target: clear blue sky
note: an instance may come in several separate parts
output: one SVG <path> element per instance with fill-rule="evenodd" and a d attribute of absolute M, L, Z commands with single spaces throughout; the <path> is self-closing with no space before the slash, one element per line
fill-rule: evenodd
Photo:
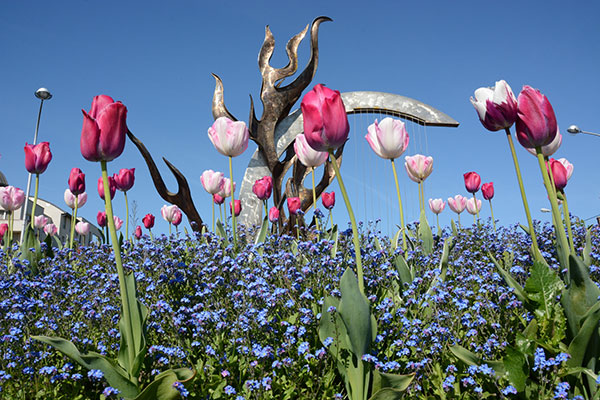
<path fill-rule="evenodd" d="M 483 182 L 495 181 L 494 212 L 503 224 L 526 222 L 504 133 L 489 133 L 480 124 L 469 98 L 475 89 L 505 78 L 517 94 L 525 83 L 541 90 L 552 102 L 565 140 L 556 157 L 567 157 L 576 167 L 567 189 L 571 212 L 585 219 L 600 213 L 599 160 L 600 138 L 564 133 L 573 122 L 586 130 L 600 132 L 599 110 L 600 3 L 593 1 L 572 2 L 546 1 L 383 2 L 321 1 L 288 2 L 106 1 L 101 3 L 26 1 L 0 4 L 0 37 L 2 82 L 0 100 L 0 169 L 13 185 L 26 188 L 23 145 L 32 141 L 39 103 L 32 93 L 44 85 L 55 95 L 44 107 L 38 140 L 50 142 L 54 159 L 40 181 L 40 196 L 61 206 L 70 168 L 79 167 L 86 173 L 89 199 L 79 213 L 92 221 L 102 204 L 95 187 L 101 167 L 84 159 L 78 151 L 83 109 L 89 110 L 94 95 L 107 94 L 128 106 L 128 126 L 150 149 L 172 191 L 176 183 L 160 159 L 163 155 L 187 175 L 200 215 L 210 224 L 210 199 L 198 180 L 204 169 L 228 170 L 227 159 L 215 151 L 207 137 L 207 128 L 212 124 L 211 106 L 214 84 L 211 71 L 224 79 L 226 104 L 236 117 L 247 120 L 250 93 L 257 101 L 261 83 L 256 61 L 264 36 L 264 26 L 269 24 L 277 42 L 272 66 L 285 66 L 285 42 L 316 17 L 324 14 L 334 20 L 321 25 L 319 67 L 314 81 L 344 92 L 358 90 L 384 91 L 415 98 L 442 110 L 460 122 L 460 128 L 430 128 L 418 131 L 425 137 L 413 139 L 408 156 L 420 151 L 434 157 L 434 172 L 426 182 L 426 197 L 446 197 L 465 194 L 462 173 L 473 170 L 481 174 Z M 370 120 L 354 118 L 342 169 L 359 220 L 381 218 L 384 232 L 391 230 L 399 218 L 389 162 L 376 158 L 364 138 Z M 157 232 L 168 229 L 159 214 L 164 201 L 156 193 L 144 163 L 136 148 L 129 141 L 122 156 L 108 165 L 112 173 L 124 168 L 136 167 L 136 183 L 129 196 L 138 202 L 140 218 L 149 211 L 157 216 Z M 534 218 L 549 219 L 538 210 L 548 205 L 535 159 L 519 147 L 518 153 Z M 399 169 L 403 198 L 409 221 L 417 217 L 417 186 Z M 251 142 L 247 152 L 234 160 L 234 179 L 239 181 L 256 146 Z M 345 223 L 348 218 L 339 192 L 334 213 L 336 222 Z M 300 47 L 300 67 L 308 60 L 308 40 Z M 124 203 L 121 195 L 116 199 L 116 214 L 124 218 Z M 455 215 L 447 208 L 439 217 L 444 225 Z M 482 216 L 489 217 L 489 207 L 485 203 Z M 472 221 L 465 211 L 461 221 Z"/>

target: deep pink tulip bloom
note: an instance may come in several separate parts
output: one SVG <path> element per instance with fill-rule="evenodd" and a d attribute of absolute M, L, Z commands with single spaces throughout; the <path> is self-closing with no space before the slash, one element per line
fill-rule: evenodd
<path fill-rule="evenodd" d="M 297 214 L 301 209 L 301 199 L 298 197 L 290 197 L 292 198 L 287 198 L 287 204 L 289 212 L 292 215 L 297 215 Z"/>
<path fill-rule="evenodd" d="M 48 220 L 48 218 L 43 215 L 39 215 L 34 217 L 34 227 L 40 229 L 41 229 L 47 224 Z"/>
<path fill-rule="evenodd" d="M 461 195 L 456 195 L 454 198 L 450 197 L 447 199 L 448 205 L 452 211 L 453 211 L 458 214 L 462 213 L 464 210 L 466 206 L 467 202 L 467 198 L 466 198 Z"/>
<path fill-rule="evenodd" d="M 493 182 L 488 182 L 490 183 L 484 183 L 481 187 L 482 193 L 485 200 L 491 200 L 494 196 L 494 189 Z"/>
<path fill-rule="evenodd" d="M 323 207 L 329 210 L 331 210 L 335 205 L 335 192 L 331 191 L 333 192 L 327 193 L 328 192 L 323 192 L 321 196 Z"/>
<path fill-rule="evenodd" d="M 100 227 L 106 227 L 107 223 L 107 217 L 105 212 L 103 211 L 99 211 L 97 214 L 97 222 Z"/>
<path fill-rule="evenodd" d="M 0 207 L 8 211 L 14 211 L 20 208 L 24 204 L 25 200 L 25 196 L 24 192 L 20 189 L 9 185 L 10 186 L 0 187 Z"/>
<path fill-rule="evenodd" d="M 261 200 L 266 200 L 270 197 L 272 192 L 273 180 L 271 176 L 266 176 L 257 180 L 254 184 L 252 188 L 253 193 Z"/>
<path fill-rule="evenodd" d="M 111 200 L 113 199 L 116 191 L 116 186 L 115 181 L 113 177 L 109 176 L 108 178 L 109 188 Z M 102 178 L 101 176 L 98 180 L 98 192 L 100 197 L 104 200 L 105 198 L 104 187 Z"/>
<path fill-rule="evenodd" d="M 85 174 L 78 168 L 72 168 L 68 179 L 68 183 L 70 191 L 73 195 L 77 195 L 85 192 Z"/>
<path fill-rule="evenodd" d="M 280 213 L 277 207 L 272 207 L 269 211 L 268 217 L 270 222 L 273 223 L 277 222 L 279 219 Z"/>
<path fill-rule="evenodd" d="M 379 124 L 377 120 L 368 127 L 368 133 L 365 137 L 374 152 L 380 157 L 386 159 L 395 159 L 401 156 L 407 148 L 409 143 L 409 136 L 406 130 L 404 122 L 386 116 Z"/>
<path fill-rule="evenodd" d="M 178 226 L 182 221 L 182 213 L 180 209 L 178 208 L 177 208 L 174 213 L 172 224 L 176 226 Z"/>
<path fill-rule="evenodd" d="M 65 202 L 69 208 L 74 209 L 75 207 L 75 197 L 71 191 L 69 190 L 71 189 L 66 189 L 64 193 L 64 198 Z M 87 193 L 84 192 L 78 195 L 77 196 L 77 203 L 78 209 L 82 207 L 86 204 L 88 196 Z"/>
<path fill-rule="evenodd" d="M 466 189 L 468 192 L 473 194 L 477 192 L 478 191 L 480 187 L 481 181 L 480 175 L 475 172 L 468 172 L 463 175 Z"/>
<path fill-rule="evenodd" d="M 248 147 L 249 131 L 243 121 L 233 121 L 227 117 L 219 117 L 208 130 L 208 137 L 217 150 L 225 156 L 234 157 L 238 156 L 244 152 Z"/>
<path fill-rule="evenodd" d="M 529 86 L 524 86 L 518 98 L 518 117 L 516 123 L 517 138 L 523 147 L 528 148 L 532 148 L 539 147 L 550 144 L 555 138 L 558 128 L 554 111 L 546 96 L 537 90 Z"/>
<path fill-rule="evenodd" d="M 146 229 L 150 229 L 154 226 L 155 220 L 155 219 L 154 215 L 150 214 L 146 214 L 146 215 L 142 220 L 143 223 Z"/>
<path fill-rule="evenodd" d="M 558 128 L 557 127 L 557 132 L 554 140 L 550 143 L 541 147 L 541 150 L 544 157 L 549 157 L 553 155 L 561 146 L 563 137 Z M 537 156 L 536 148 L 525 148 L 531 155 Z"/>
<path fill-rule="evenodd" d="M 110 161 L 121 155 L 124 149 L 125 143 L 125 137 L 128 130 L 126 122 L 127 112 L 127 107 L 120 102 L 115 102 L 111 97 L 104 95 L 100 95 L 93 98 L 91 110 L 87 113 L 82 109 L 84 117 L 80 145 L 81 152 L 84 158 L 89 161 Z"/>
<path fill-rule="evenodd" d="M 126 192 L 131 189 L 134 184 L 135 178 L 134 174 L 135 172 L 135 167 L 130 169 L 120 169 L 119 174 L 114 174 L 113 177 L 115 183 L 116 189 L 121 191 Z"/>
<path fill-rule="evenodd" d="M 49 147 L 49 142 L 42 142 L 36 145 L 26 144 L 24 148 L 25 152 L 25 166 L 28 172 L 35 174 L 41 174 L 46 170 L 48 165 L 52 159 L 52 154 Z"/>
<path fill-rule="evenodd" d="M 493 88 L 484 87 L 480 88 L 475 91 L 475 98 L 471 97 L 470 100 L 477 112 L 480 120 L 484 127 L 491 131 L 497 131 L 502 129 L 509 128 L 513 125 L 517 117 L 517 101 L 509 85 L 503 79 L 497 82 Z"/>
<path fill-rule="evenodd" d="M 440 198 L 436 199 L 429 199 L 428 203 L 430 208 L 433 213 L 437 215 L 443 211 L 445 207 L 446 203 Z"/>
<path fill-rule="evenodd" d="M 7 223 L 3 223 L 1 224 L 0 225 L 0 240 L 1 242 L 4 236 L 8 230 L 8 225 Z"/>
<path fill-rule="evenodd" d="M 345 107 L 341 98 L 339 91 L 330 89 L 321 84 L 317 84 L 312 90 L 305 94 L 301 102 L 301 106 L 303 117 L 303 123 L 304 133 L 307 143 L 315 150 L 324 152 L 328 152 L 336 149 L 345 143 L 348 137 L 349 129 L 349 125 Z"/>
<path fill-rule="evenodd" d="M 213 200 L 215 204 L 220 205 L 224 204 L 225 198 L 218 194 L 214 194 L 213 196 Z"/>
<path fill-rule="evenodd" d="M 236 217 L 240 215 L 241 211 L 242 211 L 241 200 L 234 200 L 235 214 Z M 231 211 L 231 203 L 229 203 L 230 213 Z"/>
<path fill-rule="evenodd" d="M 122 220 L 118 217 L 117 216 L 113 216 L 113 220 L 115 225 L 116 230 L 120 230 L 123 224 L 123 220 Z"/>
<path fill-rule="evenodd" d="M 561 158 L 557 160 L 557 161 L 563 164 L 567 171 L 567 178 L 569 181 L 571 177 L 573 172 L 574 168 L 573 164 L 569 162 L 566 158 Z"/>
<path fill-rule="evenodd" d="M 139 240 L 142 236 L 142 231 L 141 226 L 137 225 L 135 230 L 134 232 L 134 236 Z"/>
<path fill-rule="evenodd" d="M 312 148 L 308 143 L 304 134 L 300 134 L 296 136 L 294 144 L 294 149 L 297 157 L 303 165 L 309 168 L 315 168 L 325 163 L 327 159 L 329 154 L 327 152 L 317 151 Z"/>
<path fill-rule="evenodd" d="M 408 174 L 410 179 L 418 183 L 422 182 L 432 173 L 433 165 L 433 158 L 429 156 L 425 156 L 420 154 L 417 154 L 413 156 L 405 156 L 405 168 Z"/>
<path fill-rule="evenodd" d="M 221 172 L 216 172 L 212 170 L 205 170 L 202 174 L 200 178 L 203 187 L 208 193 L 213 195 L 219 193 L 223 188 L 224 178 L 224 174 Z"/>
<path fill-rule="evenodd" d="M 75 226 L 75 230 L 78 234 L 82 236 L 86 236 L 89 233 L 90 229 L 90 225 L 89 223 L 80 221 L 81 222 L 77 222 Z"/>
<path fill-rule="evenodd" d="M 478 214 L 481 209 L 482 203 L 480 199 L 470 198 L 469 198 L 466 203 L 466 208 L 469 213 L 473 215 L 474 215 Z"/>
<path fill-rule="evenodd" d="M 55 224 L 52 223 L 45 225 L 43 229 L 46 234 L 50 236 L 56 235 L 58 231 L 58 229 Z"/>
<path fill-rule="evenodd" d="M 561 162 L 552 158 L 551 158 L 547 164 L 551 169 L 552 173 L 552 177 L 554 181 L 555 186 L 558 191 L 562 191 L 566 187 L 568 180 L 568 174 L 567 170 Z"/>

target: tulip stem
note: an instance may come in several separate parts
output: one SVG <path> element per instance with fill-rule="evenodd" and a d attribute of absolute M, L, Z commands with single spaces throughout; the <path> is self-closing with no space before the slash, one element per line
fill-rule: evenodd
<path fill-rule="evenodd" d="M 135 345 L 133 334 L 134 329 L 131 317 L 132 316 L 131 307 L 137 306 L 126 301 L 129 297 L 127 287 L 125 281 L 125 275 L 123 267 L 118 239 L 116 233 L 116 229 L 114 221 L 107 170 L 107 166 L 106 161 L 102 160 L 101 164 L 104 193 L 108 194 L 105 198 L 105 209 L 107 216 L 107 228 L 110 233 L 118 275 L 123 313 L 123 323 L 129 329 L 124 329 L 121 334 L 126 335 L 127 350 L 129 361 L 129 365 L 132 366 L 135 359 L 135 349 L 140 347 Z"/>
<path fill-rule="evenodd" d="M 355 251 L 358 284 L 360 292 L 364 295 L 365 294 L 363 273 L 359 235 L 355 218 L 341 174 L 335 157 L 332 150 L 329 151 L 331 163 L 334 169 L 337 180 L 345 202 L 351 223 L 353 235 L 353 240 Z"/>
<path fill-rule="evenodd" d="M 401 223 L 402 230 L 403 246 L 403 250 L 406 251 L 407 249 L 405 226 L 401 196 L 398 180 L 397 173 L 395 166 L 394 159 L 391 159 L 391 163 L 393 171 L 399 206 Z"/>
<path fill-rule="evenodd" d="M 171 230 L 172 225 L 171 221 L 170 223 L 169 221 L 169 236 L 171 236 L 172 228 Z"/>
<path fill-rule="evenodd" d="M 479 221 L 479 208 L 478 206 L 475 191 L 473 194 L 474 204 L 476 211 L 476 218 L 475 222 Z M 474 218 L 475 220 L 475 216 L 474 214 Z"/>
<path fill-rule="evenodd" d="M 263 203 L 265 211 L 265 217 L 269 218 L 267 217 L 269 216 L 268 209 L 268 203 L 267 205 L 268 200 L 264 200 Z"/>
<path fill-rule="evenodd" d="M 30 221 L 30 225 L 32 230 L 34 229 L 34 220 L 36 207 L 38 195 L 39 179 L 39 174 L 36 174 L 35 183 L 34 197 L 31 215 Z M 26 199 L 27 203 L 28 199 Z"/>
<path fill-rule="evenodd" d="M 315 178 L 315 168 L 311 166 L 312 174 L 312 182 L 313 192 L 312 190 L 313 197 L 314 215 L 317 232 L 321 229 L 319 227 L 319 223 L 317 213 L 317 201 L 316 197 Z"/>
<path fill-rule="evenodd" d="M 331 228 L 333 233 L 334 225 L 332 214 L 332 211 L 333 210 L 329 209 L 329 215 L 331 223 Z"/>
<path fill-rule="evenodd" d="M 5 245 L 7 245 L 7 250 L 9 250 L 9 248 L 12 243 L 13 236 L 14 218 L 14 211 L 9 211 L 8 216 L 8 221 L 9 227 L 8 232 L 8 236 L 5 241 Z"/>
<path fill-rule="evenodd" d="M 568 234 L 569 244 L 572 254 L 575 254 L 575 250 L 574 245 L 572 229 L 571 224 L 570 216 L 566 194 L 562 190 L 561 192 L 563 199 L 563 207 L 564 219 L 567 226 Z"/>
<path fill-rule="evenodd" d="M 463 228 L 461 226 L 460 217 L 460 213 L 457 213 L 458 218 L 458 222 L 459 228 Z"/>
<path fill-rule="evenodd" d="M 214 196 L 211 202 L 212 202 L 212 232 L 215 232 L 215 209 Z"/>
<path fill-rule="evenodd" d="M 441 236 L 441 231 L 439 223 L 439 215 L 440 214 L 436 213 L 436 217 L 438 232 L 438 236 Z"/>
<path fill-rule="evenodd" d="M 232 162 L 232 158 L 230 155 L 229 160 L 230 177 L 231 195 L 231 205 L 232 225 L 233 235 L 234 247 L 237 247 L 236 228 L 235 205 L 234 185 L 233 174 Z"/>
<path fill-rule="evenodd" d="M 511 134 L 509 128 L 505 129 L 507 136 L 507 138 L 511 152 L 517 176 L 523 203 L 529 227 L 529 231 L 532 242 L 533 249 L 536 256 L 540 254 L 535 232 L 527 200 L 524 188 L 520 169 Z"/>
<path fill-rule="evenodd" d="M 126 239 L 129 240 L 128 230 L 129 226 L 129 213 L 128 202 L 127 193 L 128 192 L 124 191 L 124 195 L 126 204 Z"/>
<path fill-rule="evenodd" d="M 496 225 L 493 211 L 492 202 L 490 198 L 489 200 L 491 213 L 494 229 L 494 233 L 496 233 Z"/>
<path fill-rule="evenodd" d="M 78 207 L 78 195 L 75 195 L 75 206 L 72 214 L 71 227 L 70 235 L 69 248 L 73 249 L 73 244 L 75 229 Z"/>

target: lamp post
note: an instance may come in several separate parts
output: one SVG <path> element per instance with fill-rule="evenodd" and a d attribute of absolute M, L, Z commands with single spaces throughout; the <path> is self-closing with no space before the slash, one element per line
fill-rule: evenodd
<path fill-rule="evenodd" d="M 35 96 L 41 100 L 40 105 L 34 136 L 33 145 L 37 144 L 37 140 L 39 127 L 44 100 L 48 100 L 52 98 L 52 94 L 47 89 L 42 87 L 35 92 Z M 21 210 L 21 218 L 19 218 L 23 220 L 23 230 L 21 233 L 21 244 L 24 236 L 24 230 L 27 223 L 27 215 L 29 207 L 29 198 L 31 183 L 32 174 L 29 173 L 28 177 L 26 193 L 25 202 L 25 206 Z"/>
<path fill-rule="evenodd" d="M 596 136 L 600 136 L 600 134 L 582 130 L 576 125 L 572 125 L 566 130 L 570 133 L 574 135 L 580 133 L 582 133 Z"/>

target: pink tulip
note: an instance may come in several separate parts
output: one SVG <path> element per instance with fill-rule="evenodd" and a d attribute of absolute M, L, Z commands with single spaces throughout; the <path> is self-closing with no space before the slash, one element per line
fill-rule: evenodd
<path fill-rule="evenodd" d="M 223 198 L 227 198 L 231 196 L 231 180 L 228 178 L 223 178 L 223 185 L 221 191 L 219 191 L 218 195 Z M 236 188 L 236 184 L 234 181 L 233 186 L 233 187 L 234 192 Z"/>
<path fill-rule="evenodd" d="M 215 204 L 220 205 L 222 205 L 224 202 L 225 198 L 221 196 L 218 194 L 214 194 L 213 196 L 213 200 Z"/>
<path fill-rule="evenodd" d="M 108 178 L 109 188 L 111 200 L 113 199 L 116 191 L 116 185 L 114 179 L 114 178 L 109 176 Z M 98 180 L 98 192 L 100 197 L 104 200 L 105 198 L 103 180 L 101 176 Z"/>
<path fill-rule="evenodd" d="M 226 117 L 219 117 L 208 130 L 209 139 L 218 151 L 225 156 L 234 157 L 238 156 L 244 152 L 248 146 L 249 132 L 244 121 L 233 121 Z"/>
<path fill-rule="evenodd" d="M 43 229 L 46 234 L 50 236 L 56 235 L 58 231 L 58 228 L 52 223 L 45 225 Z"/>
<path fill-rule="evenodd" d="M 3 237 L 6 233 L 8 230 L 8 225 L 7 223 L 3 223 L 1 224 L 0 225 L 0 241 L 1 241 Z"/>
<path fill-rule="evenodd" d="M 105 212 L 103 211 L 99 211 L 97 214 L 97 222 L 100 227 L 106 227 L 107 223 L 107 216 Z"/>
<path fill-rule="evenodd" d="M 216 172 L 212 170 L 205 170 L 202 174 L 200 178 L 202 184 L 204 188 L 208 193 L 213 195 L 219 193 L 223 189 L 224 175 L 222 172 Z"/>
<path fill-rule="evenodd" d="M 468 172 L 463 175 L 466 189 L 469 193 L 476 193 L 479 189 L 481 183 L 481 179 L 479 175 L 475 172 Z"/>
<path fill-rule="evenodd" d="M 517 138 L 523 147 L 528 148 L 532 148 L 539 147 L 550 144 L 554 139 L 558 128 L 554 111 L 546 96 L 529 86 L 524 86 L 518 98 L 518 117 L 516 123 Z"/>
<path fill-rule="evenodd" d="M 69 190 L 71 189 L 66 189 L 64 193 L 64 198 L 65 202 L 69 208 L 74 209 L 75 207 L 75 197 L 71 191 Z M 87 193 L 83 192 L 77 196 L 77 204 L 78 208 L 82 207 L 86 204 L 88 196 Z"/>
<path fill-rule="evenodd" d="M 266 176 L 257 180 L 254 184 L 252 190 L 255 195 L 261 200 L 266 200 L 270 197 L 272 192 L 273 180 L 271 176 Z"/>
<path fill-rule="evenodd" d="M 8 211 L 14 211 L 20 208 L 24 204 L 25 200 L 25 194 L 21 189 L 10 186 L 0 187 L 0 206 L 4 209 Z"/>
<path fill-rule="evenodd" d="M 182 213 L 180 209 L 178 208 L 177 208 L 174 213 L 172 224 L 176 226 L 178 226 L 182 221 Z"/>
<path fill-rule="evenodd" d="M 466 208 L 469 213 L 473 215 L 476 215 L 481 209 L 482 203 L 480 199 L 470 198 L 469 198 L 466 203 Z"/>
<path fill-rule="evenodd" d="M 135 167 L 130 169 L 120 169 L 119 174 L 113 174 L 113 178 L 116 188 L 121 191 L 126 192 L 131 189 L 134 184 L 135 178 L 134 174 L 135 172 Z"/>
<path fill-rule="evenodd" d="M 111 97 L 104 95 L 100 95 L 93 98 L 91 110 L 88 114 L 82 109 L 84 117 L 80 144 L 81 152 L 84 158 L 89 161 L 110 161 L 121 155 L 124 149 L 125 141 L 125 137 L 128 130 L 126 122 L 127 112 L 127 107 L 120 102 L 115 102 Z"/>
<path fill-rule="evenodd" d="M 164 205 L 161 209 L 161 214 L 164 220 L 165 219 L 168 223 L 173 223 L 177 214 L 177 212 L 181 212 L 177 206 L 175 205 L 169 205 L 171 206 Z"/>
<path fill-rule="evenodd" d="M 327 193 L 328 192 L 323 192 L 321 196 L 323 205 L 326 209 L 330 210 L 334 207 L 335 203 L 335 192 L 331 191 L 333 192 Z"/>
<path fill-rule="evenodd" d="M 482 193 L 485 200 L 491 200 L 494 196 L 494 189 L 493 182 L 488 182 L 490 183 L 484 183 L 481 187 Z"/>
<path fill-rule="evenodd" d="M 464 210 L 467 204 L 467 199 L 464 197 L 460 195 L 456 195 L 454 198 L 450 197 L 447 199 L 448 205 L 452 211 L 453 211 L 458 214 L 462 213 Z"/>
<path fill-rule="evenodd" d="M 513 125 L 517 117 L 517 101 L 509 85 L 504 80 L 496 81 L 495 87 L 491 88 L 485 87 L 480 88 L 475 91 L 475 100 L 472 96 L 470 100 L 477 112 L 480 120 L 484 127 L 491 131 L 497 131 L 502 129 L 509 128 Z"/>
<path fill-rule="evenodd" d="M 143 223 L 146 229 L 150 229 L 154 226 L 155 220 L 155 219 L 154 215 L 150 214 L 146 214 L 146 215 L 142 220 Z"/>
<path fill-rule="evenodd" d="M 48 218 L 43 215 L 39 215 L 34 217 L 34 227 L 40 229 L 41 229 L 47 224 L 48 220 Z"/>
<path fill-rule="evenodd" d="M 52 154 L 49 147 L 49 142 L 42 142 L 36 145 L 26 144 L 24 148 L 25 152 L 25 164 L 27 171 L 33 174 L 40 174 L 44 172 L 52 159 Z"/>
<path fill-rule="evenodd" d="M 559 161 L 551 158 L 548 163 L 551 169 L 552 173 L 552 177 L 554 181 L 555 186 L 558 191 L 562 191 L 566 187 L 568 180 L 568 174 L 567 170 L 563 164 Z"/>
<path fill-rule="evenodd" d="M 135 230 L 134 232 L 134 236 L 139 240 L 142 236 L 142 231 L 141 226 L 137 225 Z"/>
<path fill-rule="evenodd" d="M 119 231 L 123 224 L 123 220 L 122 220 L 118 217 L 117 216 L 113 216 L 113 220 L 115 225 L 115 229 Z"/>
<path fill-rule="evenodd" d="M 573 163 L 572 165 L 566 158 L 561 158 L 556 161 L 560 162 L 566 169 L 567 173 L 567 180 L 570 180 L 571 177 L 574 169 Z"/>
<path fill-rule="evenodd" d="M 446 203 L 440 198 L 436 199 L 429 199 L 429 206 L 432 212 L 437 215 L 443 211 L 445 207 Z"/>
<path fill-rule="evenodd" d="M 235 211 L 235 215 L 236 217 L 239 216 L 242 210 L 241 201 L 239 200 L 234 200 Z M 231 211 L 231 203 L 229 203 L 230 213 Z"/>
<path fill-rule="evenodd" d="M 304 134 L 307 142 L 314 150 L 326 152 L 332 151 L 344 144 L 348 137 L 349 129 L 349 125 L 344 105 L 340 95 L 339 91 L 329 89 L 321 84 L 317 84 L 312 90 L 305 94 L 301 102 L 303 121 Z"/>
<path fill-rule="evenodd" d="M 562 135 L 557 127 L 557 132 L 554 140 L 550 143 L 541 147 L 541 150 L 544 157 L 549 157 L 553 155 L 560 147 L 562 143 Z M 535 156 L 537 155 L 535 148 L 525 148 L 529 153 Z"/>
<path fill-rule="evenodd" d="M 303 165 L 309 168 L 317 167 L 325 163 L 328 157 L 328 153 L 314 150 L 307 142 L 305 134 L 300 134 L 296 136 L 294 144 L 294 149 L 297 157 Z"/>
<path fill-rule="evenodd" d="M 292 198 L 287 198 L 287 204 L 289 212 L 292 215 L 297 215 L 297 214 L 301 209 L 301 199 L 298 197 L 290 197 Z"/>
<path fill-rule="evenodd" d="M 406 156 L 405 159 L 406 160 L 405 165 L 406 170 L 410 178 L 414 181 L 418 183 L 422 182 L 432 173 L 433 165 L 433 158 L 429 156 L 426 156 L 419 154 L 412 156 Z"/>
<path fill-rule="evenodd" d="M 82 236 L 86 236 L 89 232 L 90 231 L 90 227 L 89 223 L 80 221 L 81 222 L 77 222 L 75 226 L 75 229 L 78 234 Z"/>
<path fill-rule="evenodd" d="M 70 191 L 73 195 L 77 195 L 85 192 L 85 174 L 78 168 L 72 168 L 70 175 L 68 179 L 68 183 Z"/>
<path fill-rule="evenodd" d="M 368 133 L 365 137 L 374 152 L 380 157 L 386 159 L 395 159 L 401 156 L 407 148 L 409 143 L 409 136 L 406 130 L 404 122 L 393 118 L 385 117 L 379 124 L 377 120 L 373 124 L 368 127 Z"/>
<path fill-rule="evenodd" d="M 270 222 L 273 223 L 277 222 L 279 219 L 280 213 L 277 207 L 272 207 L 269 211 L 268 217 Z"/>

